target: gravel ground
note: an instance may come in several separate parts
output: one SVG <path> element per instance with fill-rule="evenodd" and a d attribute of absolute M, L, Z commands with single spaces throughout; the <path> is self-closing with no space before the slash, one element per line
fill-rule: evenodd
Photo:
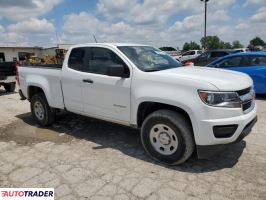
<path fill-rule="evenodd" d="M 44 129 L 37 126 L 32 119 L 29 112 L 29 103 L 25 101 L 20 101 L 17 93 L 11 94 L 6 94 L 0 88 L 0 187 L 55 187 L 56 199 L 74 200 L 81 199 L 200 199 L 206 200 L 211 199 L 266 199 L 266 97 L 261 97 L 257 100 L 259 108 L 258 112 L 259 120 L 252 132 L 244 141 L 231 146 L 221 154 L 211 160 L 198 160 L 194 157 L 181 166 L 170 167 L 154 162 L 146 156 L 141 146 L 139 132 L 136 130 L 68 113 L 61 114 L 54 125 L 48 129 Z"/>

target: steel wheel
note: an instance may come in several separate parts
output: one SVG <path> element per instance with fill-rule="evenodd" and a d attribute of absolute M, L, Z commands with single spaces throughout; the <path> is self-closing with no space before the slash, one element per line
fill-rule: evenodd
<path fill-rule="evenodd" d="M 43 105 L 42 106 L 41 102 L 37 101 L 34 103 L 34 111 L 35 115 L 39 120 L 43 120 L 45 116 L 45 111 Z"/>
<path fill-rule="evenodd" d="M 178 141 L 177 137 L 175 133 L 169 126 L 162 124 L 155 124 L 150 131 L 150 141 L 155 150 L 159 153 L 165 155 L 170 155 L 175 153 L 178 147 Z"/>

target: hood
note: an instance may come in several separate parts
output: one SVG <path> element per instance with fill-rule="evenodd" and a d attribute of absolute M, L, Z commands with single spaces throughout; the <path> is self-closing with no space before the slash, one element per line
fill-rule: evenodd
<path fill-rule="evenodd" d="M 213 68 L 203 67 L 180 67 L 178 68 L 170 69 L 157 72 L 158 73 L 160 73 L 165 76 L 169 77 L 176 76 L 193 80 L 196 80 L 202 82 L 207 82 L 215 86 L 218 90 L 223 91 L 235 91 L 245 89 L 252 86 L 253 82 L 251 78 L 247 75 L 243 73 L 227 70 Z M 203 88 L 198 88 L 201 89 L 205 89 Z"/>

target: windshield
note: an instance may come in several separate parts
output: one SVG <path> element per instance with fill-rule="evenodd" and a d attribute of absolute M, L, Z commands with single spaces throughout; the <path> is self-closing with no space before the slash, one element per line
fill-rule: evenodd
<path fill-rule="evenodd" d="M 124 53 L 140 70 L 147 72 L 157 71 L 164 70 L 172 68 L 176 68 L 182 66 L 182 64 L 164 52 L 155 48 L 147 46 L 121 46 L 117 48 Z"/>

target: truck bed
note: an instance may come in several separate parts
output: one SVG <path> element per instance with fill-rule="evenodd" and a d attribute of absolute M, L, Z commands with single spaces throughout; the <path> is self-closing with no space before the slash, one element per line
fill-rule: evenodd
<path fill-rule="evenodd" d="M 25 96 L 27 97 L 28 93 L 28 90 L 27 85 L 29 84 L 32 86 L 39 87 L 42 89 L 46 96 L 48 102 L 51 107 L 59 108 L 63 109 L 64 107 L 63 96 L 61 86 L 61 72 L 62 74 L 61 67 L 60 68 L 56 65 L 33 65 L 27 66 L 23 65 L 25 66 L 20 66 L 18 67 L 18 71 L 20 83 L 20 88 Z"/>

